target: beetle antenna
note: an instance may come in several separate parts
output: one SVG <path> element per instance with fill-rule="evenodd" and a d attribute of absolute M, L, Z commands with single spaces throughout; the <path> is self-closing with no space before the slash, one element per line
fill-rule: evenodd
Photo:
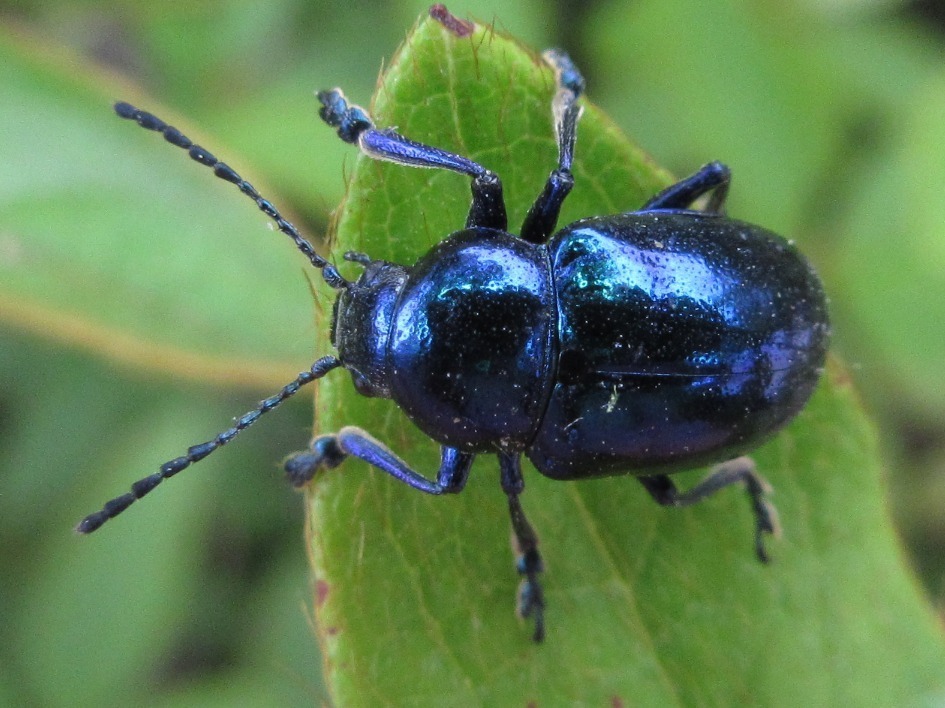
<path fill-rule="evenodd" d="M 134 483 L 130 492 L 115 498 L 106 503 L 101 510 L 85 517 L 76 527 L 77 532 L 87 534 L 101 527 L 105 522 L 121 513 L 137 500 L 143 497 L 165 480 L 207 456 L 230 441 L 240 432 L 254 423 L 262 415 L 274 409 L 298 391 L 302 386 L 322 377 L 332 370 L 342 365 L 341 361 L 333 356 L 326 356 L 313 363 L 309 370 L 304 371 L 294 380 L 282 388 L 280 392 L 260 402 L 257 407 L 238 418 L 233 426 L 219 434 L 212 440 L 190 447 L 184 455 L 164 463 L 157 472 Z"/>
<path fill-rule="evenodd" d="M 184 135 L 180 131 L 149 112 L 143 111 L 125 102 L 114 103 L 114 111 L 122 118 L 135 121 L 139 126 L 162 134 L 166 141 L 187 151 L 193 160 L 212 169 L 216 176 L 237 186 L 241 192 L 254 201 L 259 209 L 273 220 L 280 231 L 291 238 L 297 247 L 322 274 L 323 278 L 328 285 L 336 290 L 348 287 L 349 282 L 343 278 L 333 265 L 316 253 L 310 242 L 304 238 L 296 227 L 284 218 L 271 202 L 263 198 L 251 184 L 245 180 L 233 169 Z"/>

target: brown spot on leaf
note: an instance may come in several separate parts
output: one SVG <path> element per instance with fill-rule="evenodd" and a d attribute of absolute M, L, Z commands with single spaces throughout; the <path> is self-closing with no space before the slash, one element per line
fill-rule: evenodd
<path fill-rule="evenodd" d="M 466 20 L 461 20 L 449 12 L 445 5 L 438 3 L 431 6 L 429 12 L 430 17 L 437 21 L 457 37 L 466 37 L 471 35 L 475 28 L 474 23 Z"/>

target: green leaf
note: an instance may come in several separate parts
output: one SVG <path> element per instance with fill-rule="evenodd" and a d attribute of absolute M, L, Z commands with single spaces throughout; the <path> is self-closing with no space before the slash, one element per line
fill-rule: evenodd
<path fill-rule="evenodd" d="M 0 178 L 0 321 L 144 366 L 208 380 L 274 385 L 310 359 L 307 333 L 314 331 L 312 299 L 304 276 L 309 264 L 246 198 L 158 137 L 116 117 L 110 107 L 117 96 L 136 102 L 168 119 L 241 170 L 240 160 L 146 98 L 86 65 L 82 70 L 93 78 L 82 84 L 74 80 L 74 58 L 52 55 L 22 40 L 0 37 L 0 65 L 4 66 L 3 98 L 0 108 L 0 149 L 4 166 Z"/>
<path fill-rule="evenodd" d="M 758 467 L 775 487 L 785 538 L 769 542 L 773 563 L 765 568 L 753 558 L 751 509 L 742 494 L 724 493 L 692 509 L 669 510 L 657 507 L 630 477 L 561 484 L 526 469 L 525 509 L 541 535 L 549 637 L 542 646 L 530 642 L 530 628 L 514 616 L 516 585 L 506 507 L 493 458 L 481 457 L 464 494 L 432 499 L 352 460 L 316 479 L 310 508 L 311 552 L 317 577 L 315 604 L 328 681 L 337 705 L 416 704 L 494 705 L 615 704 L 886 704 L 940 700 L 945 693 L 945 648 L 936 623 L 905 566 L 885 510 L 875 437 L 841 366 L 833 361 L 810 405 L 787 430 L 756 452 Z M 381 80 L 372 108 L 379 125 L 394 125 L 413 138 L 470 156 L 502 175 L 514 229 L 556 160 L 549 113 L 554 80 L 537 55 L 485 26 L 462 39 L 427 19 L 416 28 Z M 468 181 L 453 174 L 405 168 L 358 157 L 337 222 L 336 253 L 350 248 L 407 264 L 464 222 L 469 200 Z M 634 148 L 589 103 L 579 130 L 574 189 L 561 221 L 637 207 L 669 178 Z M 345 376 L 320 381 L 317 427 L 329 432 L 349 423 L 365 427 L 429 477 L 438 468 L 438 447 L 418 433 L 391 402 L 358 398 Z M 684 488 L 698 480 L 696 472 L 679 476 Z"/>

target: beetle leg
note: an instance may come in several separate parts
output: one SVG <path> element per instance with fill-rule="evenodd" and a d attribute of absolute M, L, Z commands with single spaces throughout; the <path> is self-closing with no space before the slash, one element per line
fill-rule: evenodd
<path fill-rule="evenodd" d="M 660 209 L 688 209 L 696 199 L 711 191 L 712 193 L 704 212 L 709 214 L 724 215 L 724 206 L 731 178 L 731 170 L 725 165 L 716 161 L 707 164 L 692 175 L 668 187 L 650 199 L 639 211 L 643 212 Z"/>
<path fill-rule="evenodd" d="M 555 228 L 562 203 L 572 189 L 574 181 L 571 171 L 576 135 L 577 124 L 583 109 L 577 102 L 584 89 L 584 80 L 579 71 L 567 55 L 562 50 L 552 49 L 542 55 L 555 71 L 557 91 L 552 102 L 555 134 L 558 146 L 558 166 L 551 173 L 542 192 L 527 214 L 521 229 L 521 238 L 532 243 L 545 243 Z"/>
<path fill-rule="evenodd" d="M 538 537 L 525 515 L 518 498 L 524 487 L 524 482 L 521 472 L 519 455 L 499 454 L 502 487 L 507 495 L 516 551 L 518 555 L 516 567 L 522 578 L 518 594 L 518 613 L 524 618 L 534 617 L 535 626 L 533 637 L 534 642 L 542 642 L 545 634 L 544 619 L 544 609 L 545 605 L 542 587 L 538 580 L 538 575 L 544 570 L 542 559 L 538 550 Z"/>
<path fill-rule="evenodd" d="M 763 535 L 767 533 L 776 537 L 780 536 L 780 527 L 776 508 L 766 499 L 766 495 L 772 491 L 767 481 L 757 473 L 753 460 L 748 457 L 739 457 L 716 466 L 710 474 L 694 487 L 684 492 L 679 492 L 671 479 L 666 474 L 638 478 L 656 502 L 665 506 L 687 506 L 700 502 L 724 488 L 737 483 L 744 483 L 751 501 L 756 523 L 755 544 L 757 556 L 761 562 L 766 563 L 770 560 L 763 543 Z"/>
<path fill-rule="evenodd" d="M 360 428 L 348 425 L 336 434 L 323 435 L 313 439 L 308 451 L 297 453 L 286 460 L 284 467 L 290 482 L 297 487 L 305 486 L 321 468 L 330 469 L 338 466 L 347 456 L 353 456 L 392 476 L 413 488 L 435 495 L 460 492 L 465 485 L 474 455 L 444 446 L 441 450 L 441 464 L 435 483 L 413 470 L 385 445 Z"/>
<path fill-rule="evenodd" d="M 368 156 L 374 159 L 388 161 L 407 166 L 450 170 L 471 177 L 472 202 L 466 224 L 467 228 L 486 227 L 504 231 L 507 227 L 507 216 L 499 177 L 471 159 L 431 146 L 414 141 L 390 129 L 377 129 L 368 113 L 359 106 L 349 103 L 339 88 L 317 92 L 317 97 L 322 106 L 318 114 L 327 124 L 337 129 L 338 136 L 344 141 L 356 145 Z"/>

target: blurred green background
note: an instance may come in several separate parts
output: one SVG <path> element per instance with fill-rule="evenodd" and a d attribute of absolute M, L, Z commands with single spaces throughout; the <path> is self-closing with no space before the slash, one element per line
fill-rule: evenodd
<path fill-rule="evenodd" d="M 77 519 L 191 444 L 208 438 L 307 364 L 318 330 L 303 267 L 289 245 L 259 231 L 251 205 L 158 140 L 147 140 L 110 113 L 109 100 L 126 97 L 170 118 L 285 206 L 309 234 L 324 234 L 352 153 L 316 120 L 312 90 L 338 85 L 366 104 L 381 66 L 428 2 L 215 2 L 192 0 L 149 5 L 112 2 L 0 2 L 0 565 L 0 704 L 305 705 L 327 700 L 312 632 L 301 501 L 281 480 L 280 459 L 306 443 L 312 416 L 305 394 L 99 535 L 83 540 L 70 532 Z M 729 212 L 794 237 L 816 264 L 832 297 L 837 352 L 848 361 L 884 436 L 892 510 L 931 602 L 941 607 L 945 588 L 945 239 L 945 10 L 939 3 L 874 0 L 717 2 L 642 0 L 637 2 L 449 3 L 452 12 L 491 21 L 535 47 L 563 45 L 587 74 L 588 95 L 660 163 L 682 176 L 712 158 L 728 162 L 735 174 Z M 167 259 L 183 259 L 193 271 L 180 283 L 161 279 Z M 253 270 L 228 265 L 232 249 L 252 253 Z M 157 242 L 155 222 L 180 234 L 180 242 Z"/>

